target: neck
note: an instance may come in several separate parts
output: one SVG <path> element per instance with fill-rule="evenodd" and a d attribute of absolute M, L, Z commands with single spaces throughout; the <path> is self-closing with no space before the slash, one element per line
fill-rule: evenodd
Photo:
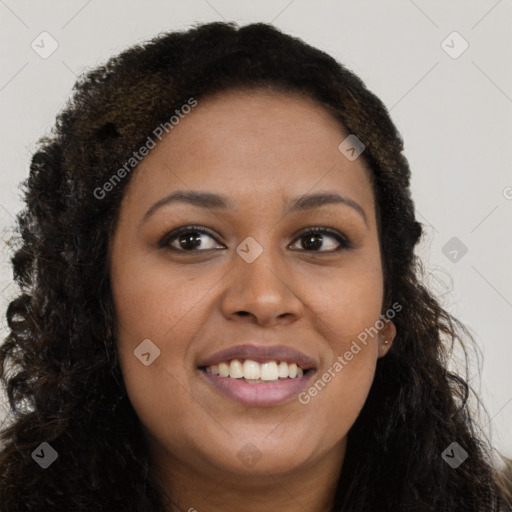
<path fill-rule="evenodd" d="M 266 472 L 264 474 L 242 475 L 213 468 L 193 466 L 171 456 L 160 447 L 155 447 L 153 460 L 158 481 L 174 505 L 170 505 L 167 512 L 238 512 L 243 509 L 253 512 L 267 512 L 269 508 L 283 512 L 331 512 L 335 493 L 340 475 L 346 448 L 346 437 L 341 442 L 328 452 L 306 462 L 302 466 L 283 474 L 273 474 Z"/>

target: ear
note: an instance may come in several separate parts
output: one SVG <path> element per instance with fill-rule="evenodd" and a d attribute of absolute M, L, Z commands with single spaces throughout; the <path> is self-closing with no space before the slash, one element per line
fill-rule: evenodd
<path fill-rule="evenodd" d="M 379 331 L 378 340 L 378 358 L 385 356 L 390 349 L 396 335 L 396 327 L 392 320 L 386 319 L 388 320 L 384 320 L 384 324 L 383 328 Z"/>

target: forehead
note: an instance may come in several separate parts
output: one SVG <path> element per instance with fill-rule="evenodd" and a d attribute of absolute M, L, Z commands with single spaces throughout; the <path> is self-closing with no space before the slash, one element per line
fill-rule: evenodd
<path fill-rule="evenodd" d="M 318 190 L 333 190 L 368 204 L 374 203 L 367 167 L 362 157 L 350 162 L 337 148 L 349 134 L 337 119 L 314 99 L 296 94 L 270 90 L 231 90 L 198 100 L 198 104 L 190 113 L 181 116 L 179 121 L 138 166 L 130 186 L 134 193 L 156 201 L 164 194 L 179 189 L 201 189 L 232 196 L 239 207 L 241 203 L 257 203 L 261 205 L 288 197 L 295 197 Z"/>

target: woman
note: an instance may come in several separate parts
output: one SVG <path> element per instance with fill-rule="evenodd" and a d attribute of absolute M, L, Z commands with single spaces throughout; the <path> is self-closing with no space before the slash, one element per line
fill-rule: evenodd
<path fill-rule="evenodd" d="M 11 331 L 0 350 L 0 365 L 13 413 L 12 425 L 4 429 L 0 463 L 2 512 L 26 510 L 99 511 L 243 510 L 372 511 L 505 511 L 509 483 L 492 467 L 486 447 L 476 435 L 467 403 L 469 384 L 446 368 L 451 343 L 472 339 L 462 324 L 445 311 L 421 283 L 414 248 L 422 234 L 410 196 L 408 163 L 402 153 L 402 142 L 382 103 L 350 72 L 326 54 L 269 26 L 210 23 L 182 32 L 165 34 L 128 50 L 80 79 L 54 130 L 34 156 L 26 188 L 26 208 L 18 217 L 23 243 L 12 259 L 21 293 L 6 311 Z"/>

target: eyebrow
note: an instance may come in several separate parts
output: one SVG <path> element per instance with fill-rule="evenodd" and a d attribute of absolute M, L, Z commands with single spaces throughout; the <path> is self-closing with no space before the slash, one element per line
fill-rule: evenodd
<path fill-rule="evenodd" d="M 177 202 L 184 203 L 203 208 L 218 210 L 234 210 L 236 205 L 230 198 L 220 195 L 208 192 L 196 191 L 183 191 L 179 190 L 173 192 L 159 200 L 148 209 L 141 220 L 141 225 L 147 221 L 155 212 L 164 206 Z M 294 213 L 309 210 L 332 204 L 341 204 L 349 206 L 360 214 L 367 227 L 368 225 L 367 217 L 364 210 L 358 203 L 351 199 L 336 193 L 326 192 L 306 195 L 288 200 L 289 212 Z"/>

